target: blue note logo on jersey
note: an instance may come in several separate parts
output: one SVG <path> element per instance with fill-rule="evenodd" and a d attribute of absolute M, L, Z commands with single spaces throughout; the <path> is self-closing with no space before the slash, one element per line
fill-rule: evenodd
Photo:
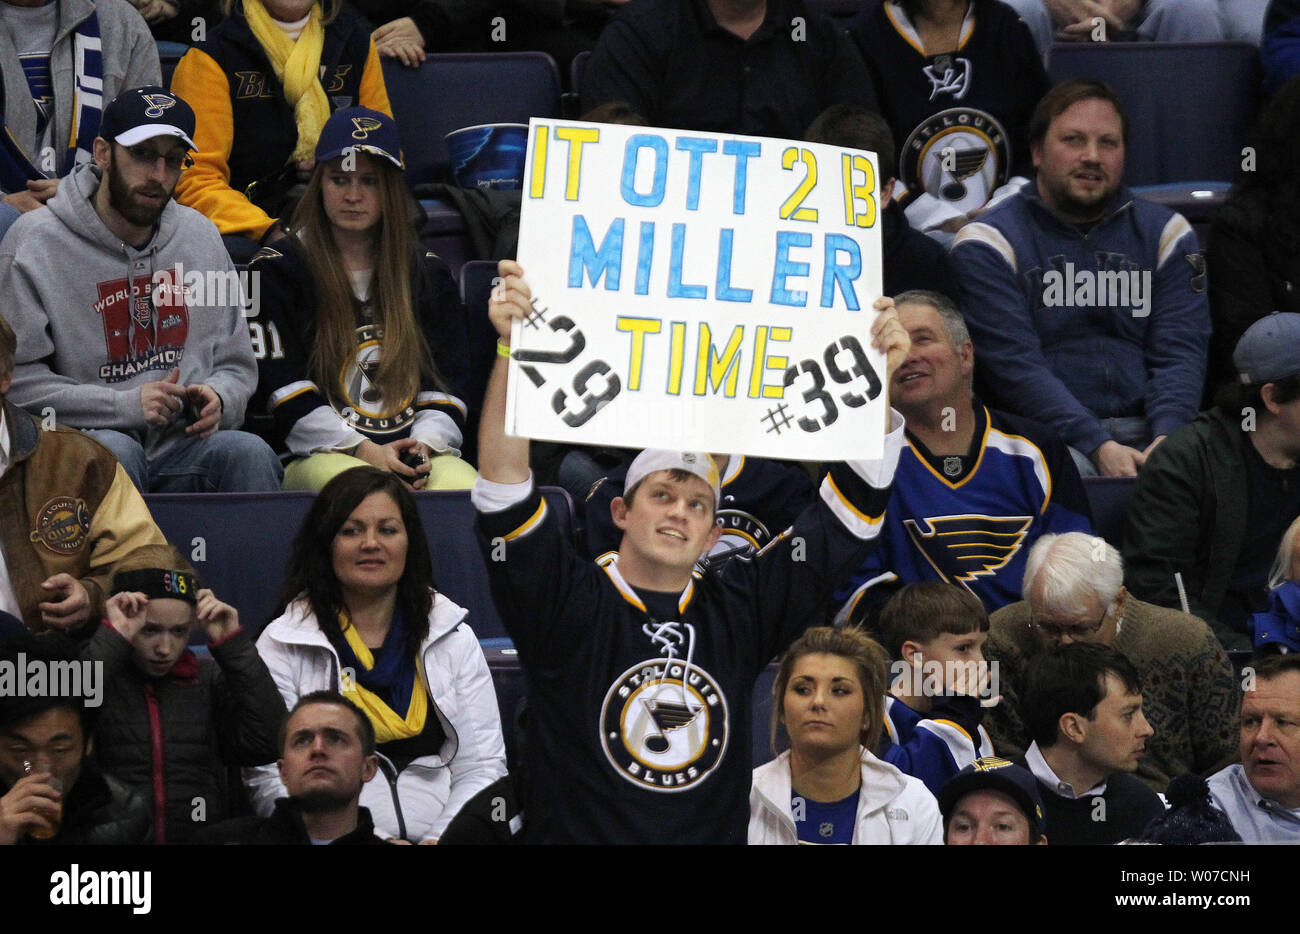
<path fill-rule="evenodd" d="M 958 107 L 945 110 L 928 117 L 910 133 L 901 150 L 899 172 L 908 192 L 925 192 L 967 213 L 983 206 L 997 188 L 1009 179 L 1011 156 L 1009 138 L 1000 123 L 991 114 L 972 108 Z"/>
<path fill-rule="evenodd" d="M 943 581 L 966 586 L 980 577 L 992 575 L 1014 558 L 1022 544 L 1033 520 L 1033 516 L 1010 516 L 956 515 L 921 519 L 906 519 L 903 523 L 913 543 Z"/>
<path fill-rule="evenodd" d="M 692 788 L 710 775 L 726 751 L 729 725 L 726 698 L 711 675 L 699 667 L 674 658 L 652 658 L 630 667 L 612 684 L 603 701 L 601 716 L 601 740 L 607 758 L 623 778 L 643 789 L 659 792 L 678 792 Z"/>
<path fill-rule="evenodd" d="M 382 352 L 382 330 L 373 324 L 365 324 L 355 330 L 357 349 L 355 356 L 347 362 L 340 377 L 341 403 L 347 410 L 345 417 L 351 425 L 361 431 L 379 434 L 390 434 L 406 430 L 414 420 L 416 413 L 411 396 L 394 405 L 383 397 L 377 381 Z"/>

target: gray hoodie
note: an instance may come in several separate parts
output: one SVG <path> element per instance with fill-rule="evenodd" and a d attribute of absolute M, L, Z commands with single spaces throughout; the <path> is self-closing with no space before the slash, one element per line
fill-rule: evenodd
<path fill-rule="evenodd" d="M 153 238 L 141 251 L 121 242 L 103 223 L 90 202 L 101 178 L 98 167 L 87 164 L 66 177 L 46 207 L 22 215 L 0 244 L 0 308 L 17 334 L 16 364 L 9 399 L 41 419 L 52 413 L 59 427 L 110 428 L 135 435 L 150 454 L 185 439 L 186 421 L 179 416 L 166 426 L 148 428 L 140 405 L 140 386 L 166 378 L 173 366 L 179 367 L 180 385 L 207 384 L 223 398 L 222 429 L 239 427 L 257 379 L 257 370 L 234 269 L 216 227 L 200 213 L 169 200 Z M 185 287 L 185 294 L 162 286 L 173 281 Z M 128 296 L 128 281 L 136 286 L 134 301 Z"/>
<path fill-rule="evenodd" d="M 63 175 L 71 167 L 63 164 L 71 137 L 75 75 L 73 56 L 73 35 L 77 26 L 94 12 L 98 14 L 103 65 L 103 104 L 104 108 L 122 91 L 146 85 L 161 85 L 161 73 L 157 47 L 143 18 L 126 0 L 54 0 L 59 4 L 56 35 L 51 54 L 51 75 L 55 108 L 51 139 L 55 147 L 56 175 Z M 0 81 L 3 85 L 4 118 L 13 136 L 24 149 L 36 135 L 36 114 L 30 90 L 8 31 L 0 26 Z M 44 167 L 40 153 L 26 153 L 36 167 Z"/>

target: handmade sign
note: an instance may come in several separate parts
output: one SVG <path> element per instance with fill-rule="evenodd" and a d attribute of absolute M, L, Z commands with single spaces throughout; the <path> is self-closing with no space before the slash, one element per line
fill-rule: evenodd
<path fill-rule="evenodd" d="M 793 141 L 534 118 L 530 126 L 518 255 L 534 297 L 534 313 L 515 329 L 506 430 L 530 438 L 599 445 L 684 449 L 806 460 L 876 458 L 881 450 L 886 399 L 884 359 L 870 345 L 871 302 L 882 293 L 879 193 L 875 154 Z"/>

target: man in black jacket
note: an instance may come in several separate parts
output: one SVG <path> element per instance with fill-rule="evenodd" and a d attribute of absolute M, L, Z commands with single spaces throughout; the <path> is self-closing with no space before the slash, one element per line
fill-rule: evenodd
<path fill-rule="evenodd" d="M 151 837 L 149 806 L 140 793 L 111 777 L 103 775 L 89 758 L 92 748 L 92 709 L 103 698 L 85 677 L 71 677 L 84 666 L 64 636 L 53 634 L 37 639 L 28 635 L 9 641 L 0 652 L 0 684 L 23 685 L 23 690 L 0 690 L 0 816 L 0 845 L 36 843 L 70 845 L 147 843 Z"/>
<path fill-rule="evenodd" d="M 327 845 L 382 844 L 387 842 L 375 835 L 370 812 L 358 803 L 363 785 L 374 777 L 378 768 L 374 729 L 368 717 L 350 701 L 334 691 L 316 691 L 299 698 L 281 732 L 279 773 L 290 797 L 277 800 L 272 816 L 236 818 L 200 832 L 194 839 L 194 843 L 242 845 Z"/>

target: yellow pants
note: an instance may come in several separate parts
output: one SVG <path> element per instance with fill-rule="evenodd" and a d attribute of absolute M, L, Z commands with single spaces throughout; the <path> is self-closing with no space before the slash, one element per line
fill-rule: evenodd
<path fill-rule="evenodd" d="M 333 452 L 322 452 L 306 458 L 295 459 L 286 467 L 282 488 L 286 490 L 318 491 L 335 476 L 349 469 L 370 465 L 364 460 L 345 454 Z M 424 490 L 458 490 L 471 488 L 477 476 L 475 469 L 460 458 L 449 455 L 436 455 L 431 458 L 428 477 Z"/>

